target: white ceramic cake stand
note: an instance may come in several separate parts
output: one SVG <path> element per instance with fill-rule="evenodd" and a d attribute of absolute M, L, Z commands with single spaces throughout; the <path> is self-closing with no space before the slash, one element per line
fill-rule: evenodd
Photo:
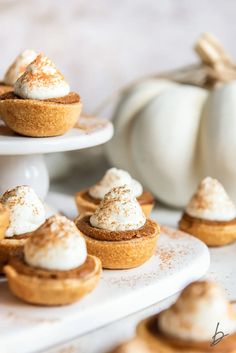
<path fill-rule="evenodd" d="M 113 127 L 111 123 L 106 120 L 90 117 L 81 117 L 76 127 L 72 129 L 63 136 L 44 138 L 32 138 L 20 136 L 15 134 L 2 124 L 0 124 L 0 194 L 9 188 L 15 187 L 17 185 L 30 185 L 43 200 L 46 196 L 49 188 L 49 177 L 43 154 L 84 149 L 90 147 L 102 144 L 108 141 L 113 136 Z"/>

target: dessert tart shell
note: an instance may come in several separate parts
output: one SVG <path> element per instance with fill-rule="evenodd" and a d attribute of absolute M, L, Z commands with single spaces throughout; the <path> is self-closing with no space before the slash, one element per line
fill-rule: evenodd
<path fill-rule="evenodd" d="M 37 275 L 37 269 L 35 269 L 35 274 L 28 275 L 20 272 L 10 263 L 4 267 L 4 271 L 8 279 L 10 289 L 17 297 L 26 302 L 37 305 L 50 306 L 54 306 L 70 304 L 79 300 L 93 290 L 96 286 L 100 278 L 102 270 L 100 260 L 94 256 L 88 255 L 87 262 L 88 260 L 93 263 L 92 269 L 87 274 L 72 278 L 71 277 L 65 278 L 44 277 Z M 59 271 L 62 273 L 71 272 L 69 271 Z"/>
<path fill-rule="evenodd" d="M 27 233 L 24 235 L 6 238 L 0 240 L 0 274 L 4 274 L 4 270 L 3 269 L 4 267 L 9 261 L 12 257 L 17 257 L 22 255 L 24 246 L 28 239 L 31 233 Z"/>
<path fill-rule="evenodd" d="M 80 217 L 75 220 L 75 222 L 79 230 L 80 230 L 86 241 L 87 249 L 89 254 L 96 256 L 100 259 L 102 263 L 102 267 L 108 269 L 128 269 L 137 267 L 141 265 L 151 258 L 151 256 L 155 253 L 157 242 L 160 232 L 159 226 L 154 222 L 149 220 L 149 222 L 152 222 L 155 227 L 153 233 L 145 236 L 135 237 L 125 240 L 116 240 L 114 241 L 95 238 L 88 235 L 83 231 L 79 225 L 80 220 L 88 216 L 82 218 Z M 119 236 L 119 233 L 127 233 L 125 232 L 110 232 L 110 234 L 115 233 Z M 96 228 L 97 232 L 100 229 Z M 93 228 L 91 225 L 91 231 Z M 109 233 L 108 231 L 105 232 Z"/>
<path fill-rule="evenodd" d="M 146 218 L 150 217 L 152 210 L 154 206 L 154 201 L 153 203 L 147 204 L 145 204 L 141 205 L 141 207 Z"/>
<path fill-rule="evenodd" d="M 151 353 L 179 353 L 183 352 L 190 353 L 208 353 L 212 352 L 217 353 L 236 353 L 236 333 L 223 338 L 223 340 L 217 344 L 211 347 L 211 342 L 187 342 L 182 340 L 167 336 L 161 333 L 158 329 L 158 316 L 154 316 L 140 322 L 137 327 L 137 336 L 141 339 L 147 344 L 149 348 Z"/>
<path fill-rule="evenodd" d="M 96 202 L 92 202 L 93 197 L 89 197 L 92 199 L 90 200 L 89 200 L 85 197 L 88 193 L 88 189 L 75 193 L 75 200 L 78 211 L 80 215 L 82 215 L 88 213 L 94 213 L 99 204 L 99 200 L 95 198 Z M 150 215 L 155 203 L 154 198 L 150 201 L 146 203 L 143 203 L 139 201 L 139 198 L 137 198 L 138 202 L 139 202 L 144 214 L 147 219 Z M 151 197 L 151 193 L 145 192 L 145 194 L 149 194 Z M 140 196 L 144 195 L 144 193 Z"/>
<path fill-rule="evenodd" d="M 198 238 L 204 242 L 209 246 L 221 246 L 229 244 L 236 240 L 236 219 L 229 221 L 212 221 L 201 219 L 196 218 L 184 213 L 179 223 L 179 229 L 194 236 Z"/>
<path fill-rule="evenodd" d="M 94 213 L 96 209 L 98 206 L 98 204 L 93 203 L 85 199 L 84 195 L 89 191 L 87 190 L 83 190 L 81 191 L 76 193 L 75 196 L 75 200 L 78 211 L 80 215 L 81 215 L 89 213 Z"/>
<path fill-rule="evenodd" d="M 75 126 L 76 123 L 80 115 L 82 108 L 82 104 L 80 100 L 78 102 L 70 103 L 61 103 L 56 101 L 27 99 L 15 98 L 2 99 L 3 95 L 0 100 L 0 114 L 7 126 L 15 132 L 21 135 L 33 137 L 46 137 L 62 135 Z"/>
<path fill-rule="evenodd" d="M 0 242 L 3 238 L 4 240 L 5 233 L 9 225 L 10 216 L 10 212 L 6 207 L 1 204 L 0 205 Z"/>

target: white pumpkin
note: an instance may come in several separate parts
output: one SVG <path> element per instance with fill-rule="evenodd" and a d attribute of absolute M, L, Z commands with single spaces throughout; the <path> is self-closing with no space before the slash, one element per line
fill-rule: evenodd
<path fill-rule="evenodd" d="M 201 56 L 205 59 L 203 67 L 210 71 L 211 80 L 221 77 L 221 84 L 216 87 L 209 89 L 159 78 L 153 78 L 147 79 L 135 85 L 123 93 L 114 115 L 115 136 L 105 147 L 106 153 L 112 164 L 127 170 L 138 179 L 160 200 L 172 206 L 181 207 L 185 206 L 201 179 L 208 175 L 215 177 L 221 181 L 236 203 L 236 81 L 230 79 L 235 77 L 234 66 L 215 39 L 206 34 L 198 44 L 198 52 L 204 49 Z M 183 81 L 191 81 L 190 75 L 185 73 Z M 224 76 L 226 82 L 222 82 Z"/>

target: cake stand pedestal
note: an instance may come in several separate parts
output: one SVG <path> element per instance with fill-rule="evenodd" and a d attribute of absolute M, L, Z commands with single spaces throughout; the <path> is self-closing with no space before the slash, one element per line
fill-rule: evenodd
<path fill-rule="evenodd" d="M 42 199 L 45 199 L 49 189 L 49 177 L 43 154 L 68 151 L 84 149 L 105 143 L 113 136 L 113 126 L 109 121 L 92 117 L 81 117 L 77 125 L 63 136 L 44 138 L 33 138 L 20 136 L 15 134 L 3 124 L 0 125 L 0 193 L 4 192 L 8 189 L 20 185 L 30 185 Z"/>

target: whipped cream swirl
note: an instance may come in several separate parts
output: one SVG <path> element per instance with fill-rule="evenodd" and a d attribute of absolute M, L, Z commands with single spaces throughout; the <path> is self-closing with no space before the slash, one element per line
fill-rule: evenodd
<path fill-rule="evenodd" d="M 3 205 L 7 206 L 10 211 L 10 223 L 6 232 L 5 237 L 12 237 L 15 235 L 20 235 L 26 233 L 31 232 L 37 229 L 45 220 L 45 209 L 43 204 L 33 189 L 28 186 L 17 186 L 16 188 L 10 189 L 4 193 L 0 199 L 0 201 Z"/>
<path fill-rule="evenodd" d="M 31 49 L 27 49 L 18 55 L 15 60 L 8 69 L 5 75 L 4 79 L 4 83 L 7 85 L 13 86 L 17 80 L 25 71 L 28 65 L 33 62 L 36 58 L 37 57 L 37 53 Z"/>
<path fill-rule="evenodd" d="M 133 193 L 135 197 L 139 197 L 143 192 L 143 189 L 141 184 L 136 180 L 131 177 L 129 173 L 121 169 L 113 168 L 109 168 L 101 180 L 96 184 L 89 189 L 89 194 L 93 197 L 98 199 L 102 199 L 105 195 L 108 192 L 114 187 L 125 185 L 127 185 L 129 188 Z"/>
<path fill-rule="evenodd" d="M 209 220 L 216 221 L 228 221 L 234 219 L 236 216 L 236 208 L 234 204 L 229 197 L 222 185 L 217 180 L 210 177 L 207 177 L 201 181 L 197 191 L 193 196 L 186 208 L 186 213 L 193 217 Z"/>
<path fill-rule="evenodd" d="M 158 317 L 158 328 L 167 335 L 175 337 L 183 340 L 200 342 L 203 341 L 211 341 L 217 326 L 217 323 L 220 323 L 220 330 L 226 333 L 231 334 L 236 331 L 236 314 L 233 310 L 233 308 L 227 300 L 223 291 L 217 284 L 211 282 L 204 281 L 200 282 L 195 282 L 186 287 L 181 294 L 174 305 L 161 313 Z"/>
<path fill-rule="evenodd" d="M 31 266 L 50 270 L 67 271 L 79 267 L 86 261 L 87 255 L 86 243 L 80 232 L 74 223 L 65 217 L 58 215 L 54 215 L 48 219 L 39 229 L 34 232 L 27 242 L 24 249 L 25 261 Z"/>
<path fill-rule="evenodd" d="M 92 226 L 103 229 L 111 231 L 120 231 L 135 230 L 141 228 L 145 224 L 146 220 L 141 207 L 130 189 L 126 185 L 124 186 L 116 187 L 111 189 L 111 191 L 107 193 L 96 210 L 94 214 L 90 218 L 90 222 Z"/>
<path fill-rule="evenodd" d="M 22 76 L 15 82 L 14 87 L 14 93 L 19 96 L 26 99 L 35 99 L 41 100 L 54 98 L 66 96 L 70 91 L 70 87 L 64 79 L 63 75 L 58 71 L 54 63 L 48 58 L 40 53 L 32 63 L 27 66 L 26 70 Z"/>

